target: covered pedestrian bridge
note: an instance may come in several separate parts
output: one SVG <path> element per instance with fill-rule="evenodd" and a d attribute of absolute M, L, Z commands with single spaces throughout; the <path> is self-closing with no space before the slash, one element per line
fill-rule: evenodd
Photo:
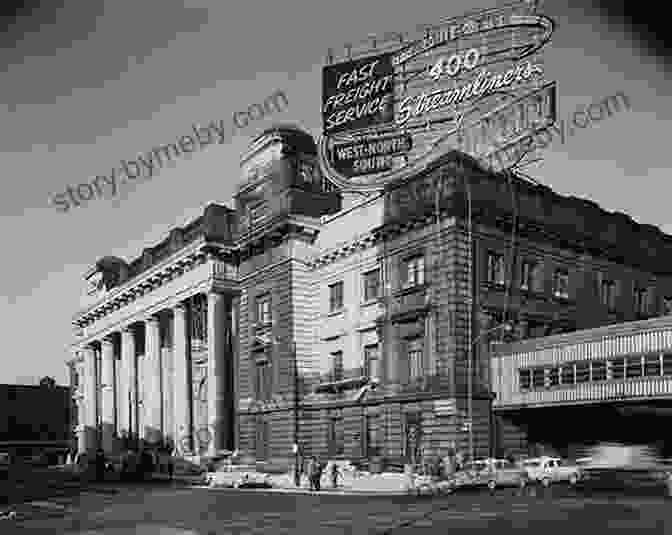
<path fill-rule="evenodd" d="M 491 353 L 491 386 L 494 396 L 493 404 L 496 426 L 496 442 L 505 449 L 510 448 L 512 440 L 518 448 L 524 443 L 545 443 L 564 451 L 572 446 L 611 440 L 636 443 L 670 443 L 672 423 L 672 315 L 650 320 L 633 322 L 497 346 Z"/>

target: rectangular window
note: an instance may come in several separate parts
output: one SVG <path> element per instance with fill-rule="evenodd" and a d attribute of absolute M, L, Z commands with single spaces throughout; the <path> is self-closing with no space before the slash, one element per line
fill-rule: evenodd
<path fill-rule="evenodd" d="M 641 377 L 643 373 L 642 366 L 642 360 L 641 356 L 636 356 L 632 357 L 628 357 L 626 360 L 626 375 L 628 378 Z"/>
<path fill-rule="evenodd" d="M 519 381 L 521 390 L 529 390 L 531 387 L 531 370 L 527 369 L 519 369 Z"/>
<path fill-rule="evenodd" d="M 368 415 L 364 417 L 365 423 L 365 451 L 364 456 L 369 457 L 380 455 L 383 444 L 382 437 L 382 429 L 380 419 L 377 415 Z"/>
<path fill-rule="evenodd" d="M 535 278 L 538 272 L 538 266 L 536 262 L 530 261 L 523 261 L 521 268 L 521 276 L 520 285 L 521 289 L 529 291 L 536 291 Z"/>
<path fill-rule="evenodd" d="M 623 358 L 616 358 L 611 361 L 611 378 L 614 380 L 620 380 L 624 378 L 625 363 Z"/>
<path fill-rule="evenodd" d="M 663 298 L 663 314 L 666 315 L 672 314 L 672 297 L 668 296 L 667 296 Z"/>
<path fill-rule="evenodd" d="M 649 377 L 654 376 L 661 376 L 661 363 L 660 354 L 650 354 L 645 356 L 644 361 L 644 372 L 645 376 Z"/>
<path fill-rule="evenodd" d="M 331 352 L 330 357 L 331 360 L 330 365 L 330 380 L 334 382 L 343 381 L 343 352 L 341 351 Z"/>
<path fill-rule="evenodd" d="M 344 431 L 343 418 L 340 416 L 333 416 L 329 418 L 328 441 L 329 456 L 336 456 L 343 455 L 344 451 Z"/>
<path fill-rule="evenodd" d="M 544 388 L 545 384 L 545 379 L 544 368 L 533 368 L 532 373 L 532 380 L 533 388 L 538 389 Z"/>
<path fill-rule="evenodd" d="M 263 460 L 268 457 L 269 441 L 270 436 L 269 429 L 269 422 L 260 417 L 257 419 L 255 427 L 255 447 L 257 459 Z"/>
<path fill-rule="evenodd" d="M 600 286 L 600 300 L 602 305 L 607 307 L 610 312 L 612 312 L 615 310 L 616 298 L 616 285 L 613 280 L 609 280 L 603 279 Z"/>
<path fill-rule="evenodd" d="M 560 377 L 559 376 L 559 369 L 558 367 L 554 367 L 549 370 L 549 385 L 552 386 L 558 386 Z"/>
<path fill-rule="evenodd" d="M 257 323 L 260 325 L 266 326 L 271 324 L 271 299 L 270 292 L 262 295 L 257 296 L 256 301 Z"/>
<path fill-rule="evenodd" d="M 380 296 L 380 270 L 376 269 L 363 274 L 363 285 L 364 301 L 367 302 L 376 299 Z"/>
<path fill-rule="evenodd" d="M 567 270 L 563 269 L 557 269 L 554 274 L 553 287 L 553 296 L 566 299 L 569 297 L 569 274 Z"/>
<path fill-rule="evenodd" d="M 648 312 L 648 297 L 649 291 L 645 288 L 635 287 L 634 292 L 634 306 L 635 310 L 638 315 L 646 315 Z"/>
<path fill-rule="evenodd" d="M 344 283 L 342 281 L 329 285 L 329 312 L 335 312 L 340 311 L 343 307 L 344 287 Z"/>
<path fill-rule="evenodd" d="M 575 381 L 574 380 L 574 364 L 564 364 L 561 369 L 561 381 L 563 385 L 573 385 Z"/>
<path fill-rule="evenodd" d="M 487 262 L 487 266 L 488 270 L 487 275 L 487 282 L 491 284 L 500 285 L 504 285 L 505 281 L 504 256 L 496 253 L 488 253 Z"/>
<path fill-rule="evenodd" d="M 256 399 L 260 401 L 267 401 L 271 399 L 272 395 L 272 380 L 271 367 L 269 361 L 265 359 L 261 360 L 258 360 L 256 364 L 255 383 Z"/>
<path fill-rule="evenodd" d="M 589 382 L 590 376 L 590 362 L 580 362 L 576 364 L 576 373 L 575 378 L 576 383 L 584 383 Z"/>
<path fill-rule="evenodd" d="M 591 363 L 592 371 L 592 381 L 596 382 L 601 381 L 605 381 L 607 377 L 606 361 L 595 361 Z"/>
<path fill-rule="evenodd" d="M 672 375 L 672 353 L 667 353 L 663 354 L 663 374 L 666 376 Z"/>
<path fill-rule="evenodd" d="M 402 269 L 403 284 L 404 288 L 412 287 L 424 284 L 425 278 L 424 276 L 425 264 L 423 255 L 419 255 L 406 259 L 403 264 Z"/>
<path fill-rule="evenodd" d="M 408 341 L 407 355 L 408 363 L 409 381 L 413 382 L 424 375 L 423 364 L 424 341 L 420 338 L 416 338 Z"/>
<path fill-rule="evenodd" d="M 364 349 L 364 357 L 365 375 L 370 378 L 380 379 L 380 362 L 379 345 L 377 344 L 366 345 Z"/>

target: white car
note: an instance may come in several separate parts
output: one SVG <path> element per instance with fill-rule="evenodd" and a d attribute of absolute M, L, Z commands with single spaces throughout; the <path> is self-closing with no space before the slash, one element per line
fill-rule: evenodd
<path fill-rule="evenodd" d="M 566 464 L 562 459 L 554 457 L 539 457 L 541 458 L 528 459 L 522 462 L 523 467 L 527 473 L 530 480 L 540 482 L 547 487 L 556 482 L 568 482 L 572 485 L 576 484 L 580 477 L 579 467 Z"/>

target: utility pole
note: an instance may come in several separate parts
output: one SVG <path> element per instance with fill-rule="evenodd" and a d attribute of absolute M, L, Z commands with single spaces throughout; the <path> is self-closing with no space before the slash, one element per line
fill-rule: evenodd
<path fill-rule="evenodd" d="M 300 487 L 299 448 L 299 375 L 296 345 L 296 341 L 292 341 L 292 351 L 294 370 L 294 447 L 295 461 L 294 478 L 296 487 Z"/>

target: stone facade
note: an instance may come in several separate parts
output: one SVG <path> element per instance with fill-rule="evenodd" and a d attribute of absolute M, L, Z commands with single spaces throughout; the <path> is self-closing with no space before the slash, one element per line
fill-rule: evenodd
<path fill-rule="evenodd" d="M 169 238 L 128 265 L 118 259 L 102 259 L 91 273 L 108 272 L 92 303 L 73 319 L 79 333 L 73 364 L 83 372 L 81 449 L 94 448 L 100 439 L 106 449 L 114 450 L 123 431 L 146 442 L 172 441 L 181 453 L 213 453 L 233 449 L 267 463 L 291 463 L 294 442 L 307 454 L 352 458 L 382 456 L 401 462 L 457 448 L 482 456 L 493 453 L 488 344 L 501 338 L 503 323 L 515 327 L 509 336 L 521 338 L 585 328 L 663 312 L 672 293 L 671 280 L 661 259 L 672 252 L 672 240 L 653 227 L 640 225 L 621 215 L 606 212 L 593 203 L 557 194 L 514 177 L 486 174 L 466 156 L 450 152 L 412 180 L 364 197 L 337 190 L 321 177 L 313 138 L 295 128 L 279 127 L 259 135 L 241 161 L 243 178 L 235 196 L 235 210 L 212 204 L 196 222 L 171 232 Z"/>

